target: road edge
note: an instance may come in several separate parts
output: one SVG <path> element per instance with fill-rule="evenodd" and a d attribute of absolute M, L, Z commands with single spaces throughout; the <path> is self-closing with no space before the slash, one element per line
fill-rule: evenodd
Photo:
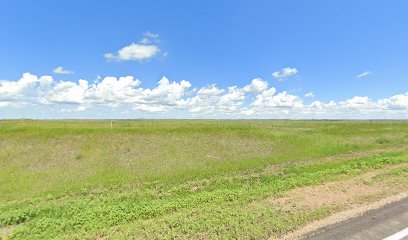
<path fill-rule="evenodd" d="M 305 226 L 301 228 L 287 234 L 283 236 L 279 239 L 290 240 L 300 239 L 310 237 L 324 230 L 323 228 L 328 226 L 342 222 L 354 218 L 362 216 L 373 210 L 381 208 L 389 204 L 400 201 L 408 197 L 408 192 L 404 192 L 402 193 L 385 198 L 370 204 L 355 207 L 345 211 L 338 212 L 324 219 L 312 222 Z"/>

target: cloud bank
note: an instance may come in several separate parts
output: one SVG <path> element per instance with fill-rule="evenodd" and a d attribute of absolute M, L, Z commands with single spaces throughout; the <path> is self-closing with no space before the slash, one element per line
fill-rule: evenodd
<path fill-rule="evenodd" d="M 106 77 L 92 83 L 81 78 L 77 81 L 58 81 L 50 76 L 38 76 L 25 72 L 22 77 L 16 81 L 6 80 L 0 81 L 0 108 L 11 108 L 33 106 L 52 106 L 64 112 L 85 112 L 95 107 L 100 107 L 113 109 L 124 108 L 141 116 L 145 113 L 159 114 L 163 117 L 171 117 L 184 116 L 190 118 L 408 118 L 408 92 L 377 100 L 364 96 L 358 96 L 340 101 L 321 102 L 317 100 L 309 104 L 305 104 L 303 97 L 311 97 L 310 93 L 299 96 L 290 94 L 285 91 L 279 92 L 266 81 L 259 78 L 254 79 L 244 86 L 231 86 L 224 88 L 220 88 L 215 84 L 193 88 L 189 81 L 171 81 L 165 77 L 158 81 L 156 86 L 152 88 L 142 88 L 142 82 L 132 76 L 116 77 Z M 70 106 L 67 110 L 66 106 Z"/>

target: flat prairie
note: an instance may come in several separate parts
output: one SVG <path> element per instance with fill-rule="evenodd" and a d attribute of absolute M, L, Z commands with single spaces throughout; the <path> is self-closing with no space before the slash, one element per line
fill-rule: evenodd
<path fill-rule="evenodd" d="M 50 121 L 20 120 L 1 120 L 0 125 L 0 239 L 229 239 L 260 239 L 279 238 L 310 223 L 356 206 L 361 206 L 408 191 L 408 121 L 379 121 L 233 120 L 54 120 Z"/>

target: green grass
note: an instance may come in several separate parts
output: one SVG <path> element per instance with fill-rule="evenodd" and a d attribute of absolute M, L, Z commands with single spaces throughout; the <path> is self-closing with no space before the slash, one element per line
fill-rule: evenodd
<path fill-rule="evenodd" d="M 302 212 L 289 212 L 261 201 L 271 196 L 277 196 L 293 188 L 321 183 L 354 176 L 377 168 L 408 161 L 408 122 L 400 121 L 292 121 L 278 121 L 154 120 L 114 121 L 112 130 L 109 121 L 10 121 L 1 121 L 0 137 L 0 227 L 17 225 L 10 239 L 77 239 L 103 237 L 115 239 L 170 238 L 260 238 L 276 237 L 311 221 L 328 215 L 333 209 L 315 209 Z"/>

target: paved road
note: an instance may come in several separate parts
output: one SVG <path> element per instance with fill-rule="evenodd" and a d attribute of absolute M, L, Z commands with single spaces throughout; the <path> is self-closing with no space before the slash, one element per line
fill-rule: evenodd
<path fill-rule="evenodd" d="M 370 240 L 383 239 L 393 235 L 394 234 L 400 232 L 399 236 L 394 235 L 390 240 L 394 240 L 401 239 L 408 240 L 408 236 L 403 237 L 408 231 L 408 198 L 388 205 L 382 208 L 368 212 L 368 213 L 360 217 L 352 219 L 329 226 L 323 228 L 315 232 L 308 235 L 305 239 L 310 240 L 341 240 L 345 239 L 350 240 Z"/>

